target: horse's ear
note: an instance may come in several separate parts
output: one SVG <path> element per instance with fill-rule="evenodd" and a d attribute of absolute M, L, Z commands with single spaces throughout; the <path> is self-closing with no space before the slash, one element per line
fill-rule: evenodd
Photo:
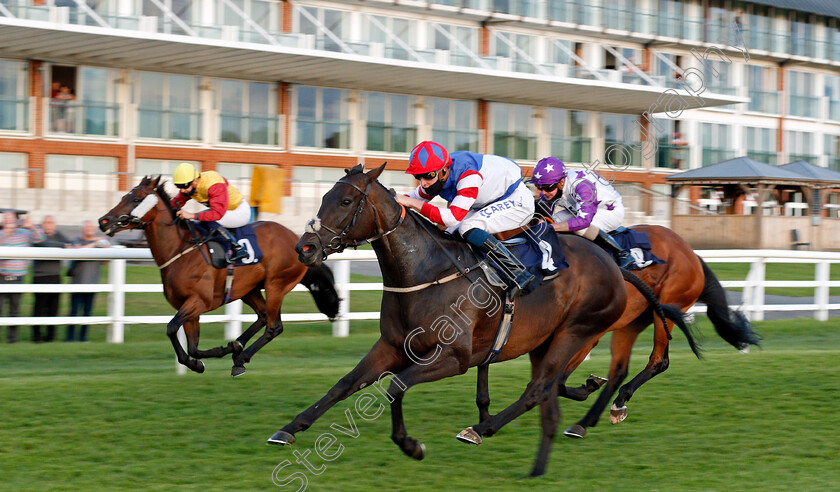
<path fill-rule="evenodd" d="M 154 181 L 153 181 L 152 185 L 155 189 L 158 186 L 161 179 L 161 175 L 158 175 L 154 177 Z"/>
<path fill-rule="evenodd" d="M 360 163 L 355 166 L 349 169 L 345 169 L 345 173 L 349 175 L 351 174 L 355 174 L 364 172 L 364 164 Z"/>
<path fill-rule="evenodd" d="M 381 175 L 385 168 L 387 164 L 387 161 L 380 166 L 374 169 L 367 173 L 367 177 L 368 175 L 372 180 L 376 180 Z"/>

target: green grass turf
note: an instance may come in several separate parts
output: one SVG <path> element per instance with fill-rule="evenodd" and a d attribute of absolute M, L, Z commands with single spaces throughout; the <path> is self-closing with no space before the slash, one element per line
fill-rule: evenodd
<path fill-rule="evenodd" d="M 422 463 L 406 458 L 390 440 L 389 411 L 371 422 L 354 417 L 360 435 L 354 439 L 329 428 L 332 423 L 348 426 L 344 411 L 352 408 L 354 397 L 337 405 L 287 449 L 265 445 L 265 439 L 320 397 L 363 356 L 379 335 L 376 322 L 353 323 L 349 339 L 327 337 L 328 325 L 288 323 L 284 334 L 255 356 L 245 377 L 229 378 L 230 360 L 208 360 L 205 374 L 176 375 L 172 349 L 161 327 L 144 327 L 124 344 L 0 344 L 0 490 L 273 490 L 272 470 L 286 459 L 293 464 L 277 474 L 280 479 L 296 471 L 308 475 L 310 490 L 663 490 L 835 490 L 840 480 L 840 449 L 837 430 L 840 319 L 821 323 L 810 320 L 770 321 L 757 325 L 764 338 L 764 348 L 744 355 L 725 345 L 701 318 L 706 360 L 693 359 L 681 334 L 675 334 L 670 369 L 643 387 L 629 404 L 628 421 L 612 427 L 606 418 L 583 441 L 557 436 L 546 477 L 522 480 L 531 467 L 539 437 L 538 410 L 529 412 L 477 447 L 458 443 L 453 436 L 465 426 L 476 424 L 474 368 L 467 375 L 419 386 L 408 392 L 404 407 L 409 433 L 426 444 L 428 455 Z M 497 411 L 520 395 L 529 377 L 527 357 L 491 367 L 491 411 Z M 326 467 L 320 476 L 307 472 L 292 453 L 312 450 L 317 437 L 331 431 L 344 448 L 339 458 L 327 464 L 311 453 L 311 464 Z M 570 379 L 577 385 L 590 371 L 605 375 L 608 364 L 607 339 Z M 561 401 L 562 430 L 582 416 L 591 402 Z M 652 336 L 650 330 L 640 337 L 630 369 L 634 375 L 645 364 Z M 221 342 L 222 327 L 208 325 L 203 331 L 206 346 Z M 284 489 L 297 490 L 298 481 Z"/>
<path fill-rule="evenodd" d="M 766 280 L 780 281 L 785 280 L 806 280 L 813 281 L 815 277 L 815 264 L 767 263 L 765 270 L 765 276 Z M 750 268 L 750 263 L 709 263 L 710 267 L 720 280 L 745 280 Z M 771 295 L 779 295 L 797 297 L 814 297 L 814 288 L 788 287 L 771 287 L 765 289 L 765 293 Z M 840 264 L 832 264 L 830 270 L 830 279 L 835 281 L 840 280 Z M 829 289 L 831 295 L 840 295 L 840 288 L 834 287 Z M 728 288 L 728 290 L 742 291 L 742 288 Z"/>

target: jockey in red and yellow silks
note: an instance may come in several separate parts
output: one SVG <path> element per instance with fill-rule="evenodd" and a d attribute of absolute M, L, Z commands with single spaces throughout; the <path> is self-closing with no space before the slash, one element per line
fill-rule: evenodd
<path fill-rule="evenodd" d="M 194 213 L 183 210 L 177 210 L 178 217 L 185 219 L 193 219 L 204 222 L 217 222 L 220 226 L 218 231 L 232 242 L 233 247 L 232 256 L 228 259 L 232 262 L 247 256 L 247 250 L 237 242 L 227 229 L 241 227 L 249 222 L 251 215 L 251 208 L 240 192 L 218 173 L 214 171 L 206 171 L 199 174 L 193 165 L 188 163 L 181 163 L 176 168 L 173 174 L 173 182 L 180 191 L 172 200 L 172 205 L 177 208 L 181 207 L 191 199 L 208 206 L 208 210 Z"/>

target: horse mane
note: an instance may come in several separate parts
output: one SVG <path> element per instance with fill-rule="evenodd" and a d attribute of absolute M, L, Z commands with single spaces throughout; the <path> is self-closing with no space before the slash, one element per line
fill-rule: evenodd
<path fill-rule="evenodd" d="M 175 210 L 171 203 L 171 198 L 166 191 L 164 186 L 166 181 L 160 181 L 161 176 L 158 176 L 157 179 L 158 184 L 155 188 L 155 192 L 157 193 L 166 209 L 168 210 L 173 220 L 176 220 Z"/>

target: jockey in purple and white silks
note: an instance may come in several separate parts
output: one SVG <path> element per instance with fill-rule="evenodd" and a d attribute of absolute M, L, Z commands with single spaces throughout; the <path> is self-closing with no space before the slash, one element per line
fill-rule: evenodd
<path fill-rule="evenodd" d="M 572 232 L 591 240 L 603 248 L 616 254 L 619 259 L 619 266 L 625 268 L 633 262 L 632 256 L 617 243 L 608 233 L 620 227 L 625 214 L 621 196 L 610 183 L 592 170 L 567 170 L 561 160 L 555 157 L 547 157 L 540 160 L 534 169 L 531 183 L 540 190 L 540 209 L 547 209 L 554 223 L 554 229 L 558 232 Z"/>

